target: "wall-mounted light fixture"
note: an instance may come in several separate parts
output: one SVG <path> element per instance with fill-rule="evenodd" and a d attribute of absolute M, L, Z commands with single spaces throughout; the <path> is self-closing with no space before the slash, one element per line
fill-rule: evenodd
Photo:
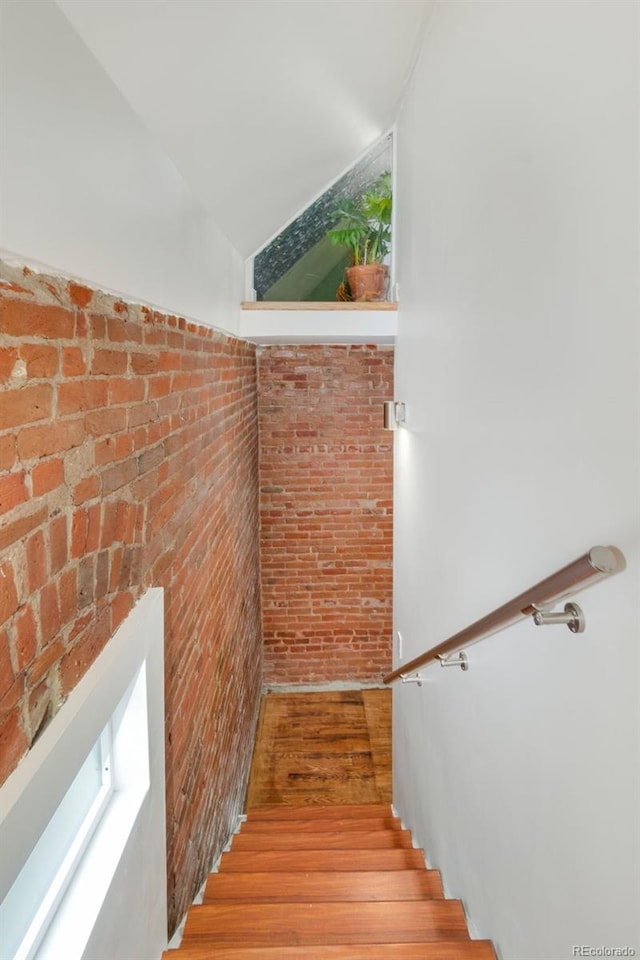
<path fill-rule="evenodd" d="M 386 401 L 383 403 L 384 411 L 384 428 L 390 430 L 396 430 L 398 425 L 406 422 L 406 406 L 404 402 L 398 401 Z"/>

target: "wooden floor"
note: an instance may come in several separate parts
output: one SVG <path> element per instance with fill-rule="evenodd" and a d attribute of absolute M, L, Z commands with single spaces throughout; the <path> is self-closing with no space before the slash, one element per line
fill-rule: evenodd
<path fill-rule="evenodd" d="M 372 689 L 315 693 L 268 693 L 263 698 L 247 798 L 247 808 L 268 804 L 307 805 L 390 803 L 392 798 L 391 779 L 391 690 Z"/>

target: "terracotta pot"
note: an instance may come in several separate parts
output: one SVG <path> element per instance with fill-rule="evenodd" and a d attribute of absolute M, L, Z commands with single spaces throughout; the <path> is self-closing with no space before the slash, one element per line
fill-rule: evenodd
<path fill-rule="evenodd" d="M 346 272 L 353 301 L 379 301 L 385 299 L 388 281 L 389 269 L 385 264 L 366 264 L 347 268 Z"/>

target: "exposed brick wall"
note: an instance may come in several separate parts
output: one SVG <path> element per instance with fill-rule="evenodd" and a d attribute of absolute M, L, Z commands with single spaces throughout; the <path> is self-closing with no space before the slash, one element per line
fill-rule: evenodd
<path fill-rule="evenodd" d="M 392 436 L 382 427 L 382 402 L 393 394 L 393 348 L 368 346 L 263 347 L 259 353 L 261 529 L 261 554 L 265 681 L 272 684 L 341 681 L 375 682 L 387 671 L 391 663 L 392 547 Z"/>
<path fill-rule="evenodd" d="M 4 780 L 148 586 L 163 586 L 166 600 L 166 747 L 170 927 L 183 915 L 212 858 L 223 847 L 243 799 L 262 681 L 259 590 L 257 419 L 255 350 L 251 345 L 139 305 L 128 304 L 61 278 L 46 277 L 4 265 L 1 272 L 0 364 L 0 783 Z"/>

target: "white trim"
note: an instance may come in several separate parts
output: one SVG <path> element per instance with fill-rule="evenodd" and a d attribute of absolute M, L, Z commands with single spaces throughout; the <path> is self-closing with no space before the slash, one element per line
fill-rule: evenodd
<path fill-rule="evenodd" d="M 302 310 L 276 310 L 260 311 L 241 311 L 239 323 L 239 337 L 257 344 L 302 344 L 306 343 L 394 345 L 397 329 L 397 310 L 378 311 Z"/>
<path fill-rule="evenodd" d="M 111 746 L 111 724 L 109 723 L 101 735 L 97 745 L 100 749 L 102 773 L 102 785 L 76 833 L 66 854 L 60 863 L 49 887 L 26 932 L 13 960 L 32 960 L 46 935 L 57 910 L 73 880 L 74 874 L 83 855 L 89 846 L 100 819 L 104 812 L 114 792 L 109 757 Z M 50 824 L 47 829 L 52 829 Z"/>

